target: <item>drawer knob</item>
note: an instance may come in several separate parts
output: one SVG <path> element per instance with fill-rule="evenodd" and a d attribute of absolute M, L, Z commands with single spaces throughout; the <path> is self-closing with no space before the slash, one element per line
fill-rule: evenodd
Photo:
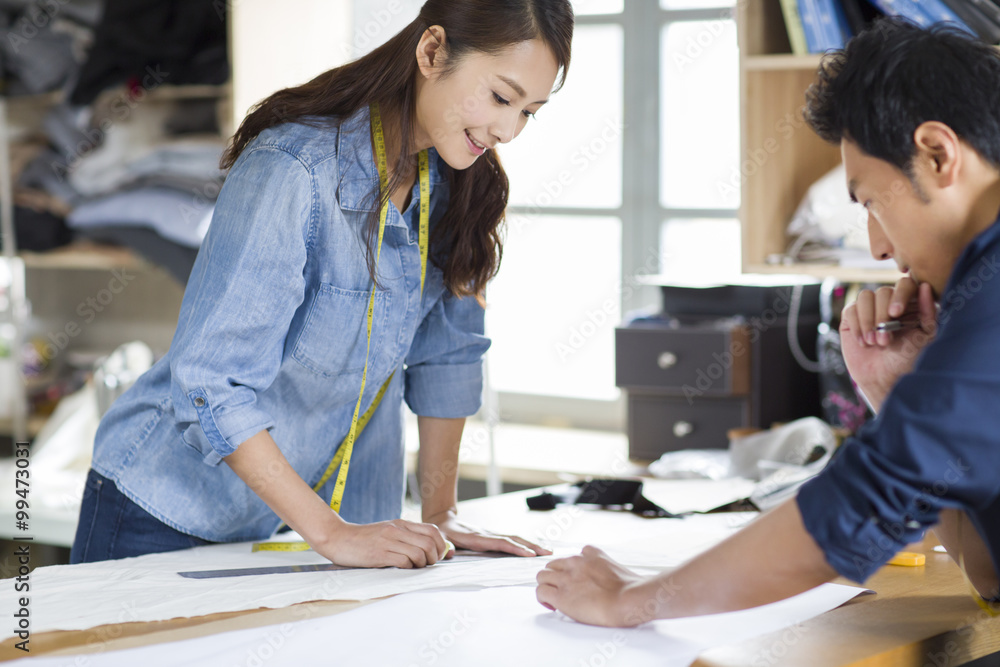
<path fill-rule="evenodd" d="M 666 370 L 676 365 L 678 361 L 677 357 L 674 353 L 667 351 L 668 352 L 663 352 L 658 356 L 657 363 L 660 369 Z"/>
<path fill-rule="evenodd" d="M 682 438 L 693 432 L 694 426 L 690 422 L 681 420 L 675 423 L 673 427 L 673 432 L 676 438 Z"/>

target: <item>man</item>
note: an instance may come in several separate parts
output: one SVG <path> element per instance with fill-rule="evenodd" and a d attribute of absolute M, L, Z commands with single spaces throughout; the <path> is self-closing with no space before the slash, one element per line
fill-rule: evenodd
<path fill-rule="evenodd" d="M 825 470 L 801 489 L 798 495 L 722 543 L 670 573 L 645 580 L 607 558 L 600 550 L 587 546 L 580 556 L 553 561 L 538 576 L 537 600 L 582 622 L 610 626 L 636 625 L 648 620 L 738 610 L 787 598 L 841 575 L 861 583 L 906 544 L 918 540 L 931 527 L 984 599 L 1000 601 L 1000 367 L 1000 223 L 1000 53 L 952 28 L 937 26 L 929 30 L 887 18 L 825 58 L 807 97 L 806 121 L 823 139 L 840 144 L 851 196 L 867 208 L 871 251 L 876 258 L 893 259 L 907 276 L 894 286 L 864 292 L 843 313 L 840 330 L 847 368 L 878 414 L 844 445 Z M 905 324 L 896 332 L 875 332 L 876 323 L 896 319 Z"/>

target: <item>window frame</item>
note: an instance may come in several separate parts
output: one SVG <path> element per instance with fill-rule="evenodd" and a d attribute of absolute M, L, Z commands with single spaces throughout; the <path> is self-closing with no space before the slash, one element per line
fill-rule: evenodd
<path fill-rule="evenodd" d="M 564 215 L 578 217 L 615 217 L 621 220 L 622 241 L 621 274 L 622 285 L 635 286 L 619 295 L 622 315 L 638 310 L 660 307 L 659 288 L 636 283 L 637 278 L 649 273 L 651 251 L 656 260 L 655 271 L 659 271 L 661 226 L 673 219 L 738 219 L 738 208 L 708 209 L 668 207 L 660 203 L 660 153 L 664 140 L 660 120 L 661 76 L 661 36 L 669 23 L 680 22 L 734 19 L 735 7 L 722 5 L 714 8 L 684 9 L 663 9 L 659 2 L 625 1 L 622 13 L 576 16 L 576 26 L 618 24 L 623 29 L 623 87 L 622 203 L 618 208 L 606 208 L 553 206 L 542 208 L 510 205 L 507 210 L 510 215 Z M 601 400 L 511 392 L 495 392 L 495 396 L 485 404 L 498 406 L 501 420 L 507 421 L 615 431 L 623 431 L 625 427 L 625 398 L 623 393 L 615 400 Z M 656 142 L 647 141 L 649 136 L 658 137 Z"/>

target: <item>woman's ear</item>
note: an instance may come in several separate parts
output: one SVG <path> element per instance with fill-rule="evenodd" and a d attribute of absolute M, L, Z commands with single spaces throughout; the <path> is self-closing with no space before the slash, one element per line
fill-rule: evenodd
<path fill-rule="evenodd" d="M 957 180 L 961 161 L 960 140 L 954 131 L 947 125 L 938 121 L 927 121 L 918 126 L 914 133 L 914 143 L 917 151 L 915 163 L 926 169 L 926 177 L 930 179 L 939 187 L 943 188 L 954 184 Z"/>
<path fill-rule="evenodd" d="M 446 60 L 446 38 L 445 29 L 439 25 L 433 25 L 424 31 L 416 50 L 416 57 L 419 71 L 426 78 L 430 80 L 438 75 Z"/>

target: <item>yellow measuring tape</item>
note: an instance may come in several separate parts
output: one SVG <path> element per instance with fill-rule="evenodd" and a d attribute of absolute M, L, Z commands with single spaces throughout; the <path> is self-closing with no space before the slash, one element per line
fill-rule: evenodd
<path fill-rule="evenodd" d="M 360 435 L 379 405 L 393 377 L 394 373 L 383 383 L 369 408 L 358 418 L 367 378 L 368 357 L 370 348 L 375 292 L 376 288 L 373 283 L 367 311 L 367 342 L 365 362 L 358 399 L 354 410 L 350 429 L 320 480 L 312 488 L 317 492 L 329 479 L 335 470 L 339 469 L 330 503 L 330 508 L 339 513 L 348 474 L 351 456 L 356 438 Z M 418 163 L 420 191 L 419 241 L 421 264 L 421 276 L 420 287 L 422 295 L 424 286 L 428 251 L 430 186 L 429 177 L 429 158 L 427 150 L 419 151 Z M 378 103 L 372 103 L 370 107 L 371 125 L 377 159 L 381 191 L 387 189 L 388 175 L 385 143 Z M 306 542 L 264 542 L 254 544 L 252 551 L 303 551 L 311 548 Z M 380 207 L 375 266 L 378 266 L 389 204 L 388 200 Z"/>

